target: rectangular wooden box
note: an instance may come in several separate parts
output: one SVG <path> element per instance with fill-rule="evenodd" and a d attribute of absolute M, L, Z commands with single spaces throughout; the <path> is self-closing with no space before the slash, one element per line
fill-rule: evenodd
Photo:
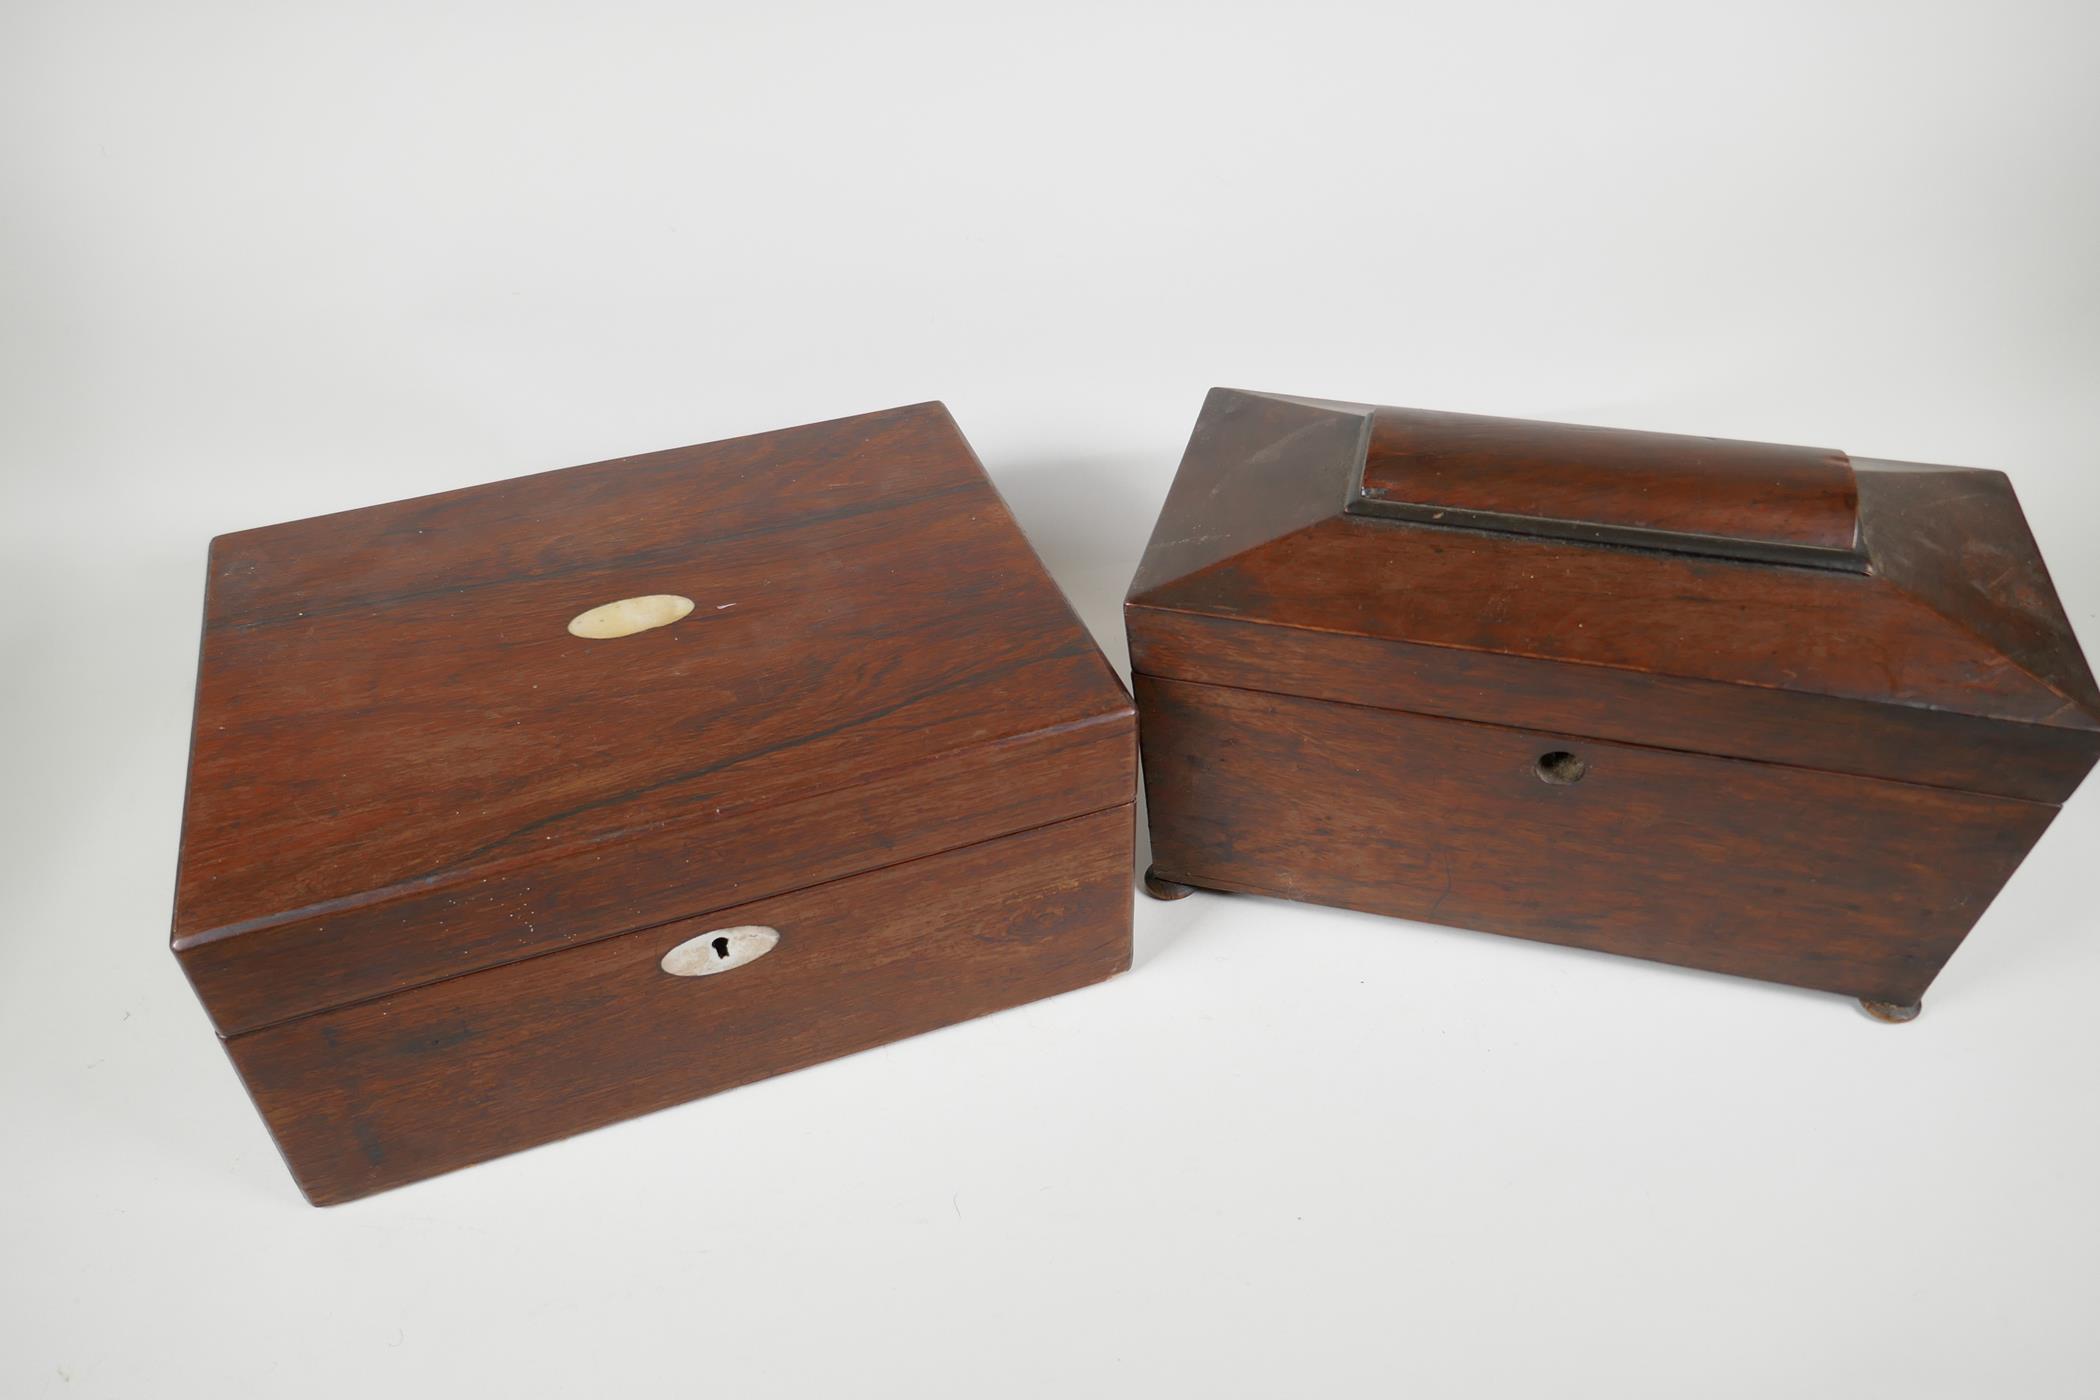
<path fill-rule="evenodd" d="M 944 408 L 931 404 L 556 472 L 222 537 L 213 543 L 172 944 L 303 1191 L 328 1204 L 1101 979 L 1128 966 L 1135 733 L 1131 702 L 1033 553 Z"/>
<path fill-rule="evenodd" d="M 1996 472 L 1852 460 L 1839 453 L 1343 404 L 1219 390 L 1208 400 L 1126 604 L 1154 863 L 1148 886 L 1168 896 L 1193 886 L 1267 894 L 1494 931 L 1840 992 L 1903 1020 L 2100 754 L 2100 699 L 2005 477 Z"/>

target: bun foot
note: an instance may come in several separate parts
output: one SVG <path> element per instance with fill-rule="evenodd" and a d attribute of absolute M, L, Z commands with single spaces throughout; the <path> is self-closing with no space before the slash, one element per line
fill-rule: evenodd
<path fill-rule="evenodd" d="M 1153 898 L 1164 901 L 1179 900 L 1193 893 L 1194 887 L 1164 879 L 1156 873 L 1156 868 L 1148 868 L 1143 877 L 1143 886 L 1147 894 Z"/>
<path fill-rule="evenodd" d="M 1869 1016 L 1887 1023 L 1902 1023 L 1910 1021 L 1918 1016 L 1922 1008 L 1922 1002 L 1902 1004 L 1860 999 L 1860 1004 Z"/>

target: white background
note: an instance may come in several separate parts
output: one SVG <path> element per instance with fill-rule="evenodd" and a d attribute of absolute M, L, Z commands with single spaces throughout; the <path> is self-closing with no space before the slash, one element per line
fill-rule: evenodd
<path fill-rule="evenodd" d="M 1122 664 L 1119 600 L 1208 385 L 1816 444 L 2010 470 L 2076 624 L 2100 645 L 2100 105 L 2092 75 L 2100 28 L 2091 5 L 1147 5 L 113 4 L 9 4 L 0 31 L 0 488 L 0 1395 L 13 1396 L 1171 1395 L 2092 1396 L 2100 1369 L 2100 1039 L 2095 794 L 2075 799 L 1905 1028 L 1878 1025 L 1841 998 L 1248 897 L 1138 903 L 1136 970 L 1112 983 L 327 1212 L 301 1203 L 165 946 L 206 542 L 213 533 L 550 468 L 939 397 L 949 404 L 1103 646 Z"/>

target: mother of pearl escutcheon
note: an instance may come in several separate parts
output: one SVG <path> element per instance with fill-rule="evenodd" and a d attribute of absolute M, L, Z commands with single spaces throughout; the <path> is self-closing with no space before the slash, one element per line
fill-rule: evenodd
<path fill-rule="evenodd" d="M 689 939 L 675 946 L 664 955 L 660 964 L 663 971 L 674 976 L 689 977 L 710 976 L 746 965 L 772 951 L 781 938 L 778 930 L 768 926 L 747 925 L 716 929 Z"/>

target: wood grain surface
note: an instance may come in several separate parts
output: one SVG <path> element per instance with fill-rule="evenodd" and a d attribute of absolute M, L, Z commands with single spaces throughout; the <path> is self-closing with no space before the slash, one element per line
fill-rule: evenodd
<path fill-rule="evenodd" d="M 213 543 L 172 946 L 225 1034 L 1047 822 L 1130 799 L 1134 724 L 1128 697 L 1030 548 L 944 408 L 928 404 L 589 466 L 221 537 Z M 570 620 L 607 602 L 654 593 L 694 600 L 690 616 L 618 639 L 572 636 Z"/>
<path fill-rule="evenodd" d="M 1357 516 L 1345 512 L 1350 485 L 1363 471 L 1375 408 L 1213 390 L 1129 593 L 1126 615 L 1135 634 L 1154 612 L 1188 613 L 1445 649 L 1755 688 L 1777 706 L 1807 695 L 2100 733 L 2100 693 L 2040 561 L 2008 481 L 2000 472 L 1883 462 L 1856 474 L 1873 573 L 1857 574 Z M 1725 733 L 1715 732 L 1710 748 L 1727 752 Z"/>
<path fill-rule="evenodd" d="M 228 1048 L 302 1189 L 317 1205 L 334 1203 L 1094 982 L 1129 967 L 1133 807 L 1125 806 L 728 909 L 266 1028 L 229 1040 Z M 657 965 L 667 951 L 713 926 L 770 925 L 781 939 L 766 956 L 717 977 L 670 976 Z"/>
<path fill-rule="evenodd" d="M 2078 701 L 2009 658 L 2000 644 L 1958 623 L 1883 576 L 1776 566 L 1336 514 L 1147 595 L 1140 606 L 1562 663 L 1753 687 L 1776 693 L 1773 703 L 1804 694 L 1944 710 L 1987 718 L 2095 729 Z"/>
<path fill-rule="evenodd" d="M 1774 558 L 1861 570 L 1857 492 L 1852 465 L 1843 453 L 1824 449 L 1383 407 L 1373 412 L 1360 495 L 1373 507 L 1412 508 L 1417 519 L 1468 520 L 1502 529 L 1572 538 L 1635 542 L 1723 557 Z"/>
<path fill-rule="evenodd" d="M 1896 1003 L 1915 1002 L 2058 811 L 2051 805 L 1298 698 L 1138 676 L 1154 870 L 1168 880 L 1330 904 L 1687 965 Z M 1584 765 L 1579 781 L 1548 783 L 1537 772 L 1541 757 L 1565 751 Z"/>
<path fill-rule="evenodd" d="M 2005 474 L 1794 449 L 1213 390 L 1125 601 L 1156 875 L 1161 882 L 1277 894 L 1734 972 L 1906 1005 L 1917 998 L 2100 755 L 2100 694 Z M 1534 765 L 1555 750 L 1588 764 L 1578 782 L 1543 783 Z M 1427 504 L 1428 513 L 1361 512 L 1372 498 Z M 1577 522 L 1581 530 L 1538 529 L 1493 515 Z M 1787 551 L 1857 552 L 1853 560 L 1793 559 Z M 1689 548 L 1693 532 L 1729 547 Z"/>
<path fill-rule="evenodd" d="M 1546 721 L 1570 734 L 1700 752 L 1716 751 L 1778 763 L 2051 802 L 2068 799 L 2100 754 L 2100 732 L 2048 725 L 2012 725 L 1925 707 L 1890 707 L 1834 697 L 1790 694 L 1622 669 L 1565 666 L 1531 657 L 1427 647 L 1383 638 L 1152 609 L 1129 612 L 1129 644 L 1134 672 L 1522 727 Z"/>

